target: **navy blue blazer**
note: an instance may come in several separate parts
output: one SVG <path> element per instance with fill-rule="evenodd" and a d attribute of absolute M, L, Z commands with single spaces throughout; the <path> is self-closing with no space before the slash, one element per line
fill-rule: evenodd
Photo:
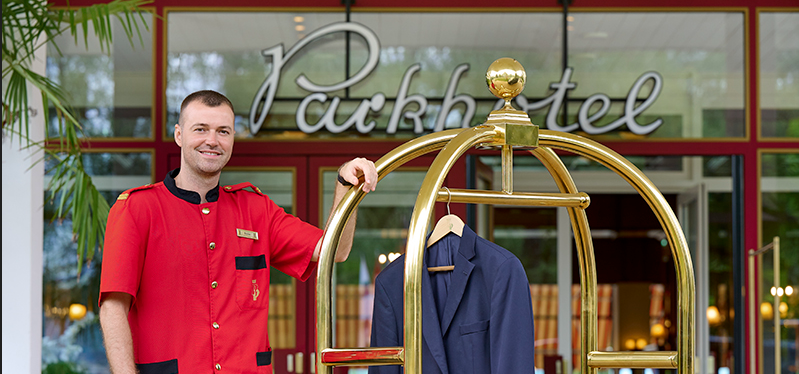
<path fill-rule="evenodd" d="M 450 233 L 425 251 L 423 267 L 444 265 L 440 258 L 453 257 L 455 269 L 451 272 L 422 273 L 422 326 L 423 334 L 422 370 L 424 374 L 515 373 L 534 373 L 534 331 L 531 295 L 525 271 L 517 257 L 505 249 L 476 235 L 470 228 L 464 227 L 462 238 Z M 376 278 L 371 347 L 403 346 L 403 288 L 404 254 L 385 268 Z M 368 369 L 370 374 L 401 374 L 401 366 L 388 366 L 373 366 Z"/>

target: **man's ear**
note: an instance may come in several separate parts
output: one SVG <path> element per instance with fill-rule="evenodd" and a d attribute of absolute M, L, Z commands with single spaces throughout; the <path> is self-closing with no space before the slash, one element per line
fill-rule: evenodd
<path fill-rule="evenodd" d="M 179 147 L 182 147 L 182 135 L 181 128 L 179 124 L 175 124 L 174 138 L 176 143 Z"/>

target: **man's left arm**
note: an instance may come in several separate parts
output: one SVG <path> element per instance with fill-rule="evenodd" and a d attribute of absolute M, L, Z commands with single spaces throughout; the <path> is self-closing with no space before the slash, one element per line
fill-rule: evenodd
<path fill-rule="evenodd" d="M 349 189 L 352 184 L 357 186 L 363 182 L 360 188 L 366 193 L 374 191 L 378 180 L 378 175 L 374 163 L 364 158 L 356 158 L 344 164 L 338 169 L 338 173 L 332 207 L 325 226 L 329 223 L 333 212 L 342 200 L 344 195 Z M 336 256 L 335 261 L 342 262 L 346 260 L 352 247 L 357 213 L 357 208 L 352 214 L 345 227 L 341 235 Z M 322 242 L 322 238 L 320 238 L 315 248 L 312 261 L 317 261 L 320 253 Z M 349 185 L 342 184 L 342 180 Z"/>

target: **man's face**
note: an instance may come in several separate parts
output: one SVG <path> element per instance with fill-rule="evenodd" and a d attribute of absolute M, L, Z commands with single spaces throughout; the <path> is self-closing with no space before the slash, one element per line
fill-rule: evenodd
<path fill-rule="evenodd" d="M 182 112 L 181 119 L 183 123 L 175 126 L 175 141 L 181 148 L 181 173 L 186 172 L 203 177 L 218 175 L 231 157 L 234 140 L 234 114 L 228 106 L 224 105 L 209 107 L 198 101 L 189 104 Z"/>

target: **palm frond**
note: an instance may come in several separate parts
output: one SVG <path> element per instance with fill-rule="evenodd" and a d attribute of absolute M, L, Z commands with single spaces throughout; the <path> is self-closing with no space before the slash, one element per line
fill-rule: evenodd
<path fill-rule="evenodd" d="M 27 147 L 37 146 L 43 149 L 46 158 L 55 162 L 47 189 L 49 202 L 58 199 L 54 219 L 63 219 L 69 217 L 73 220 L 73 236 L 77 243 L 78 277 L 84 260 L 91 261 L 97 247 L 102 248 L 107 217 L 110 207 L 93 183 L 92 179 L 83 166 L 81 148 L 82 129 L 78 117 L 71 108 L 66 93 L 58 84 L 30 69 L 34 53 L 49 42 L 60 55 L 60 48 L 53 41 L 56 36 L 68 31 L 78 45 L 79 34 L 83 32 L 83 43 L 88 48 L 90 31 L 98 40 L 102 52 L 110 53 L 113 41 L 112 17 L 117 18 L 132 46 L 135 29 L 141 45 L 143 40 L 139 23 L 149 31 L 141 6 L 153 3 L 153 0 L 118 0 L 77 9 L 54 9 L 45 1 L 15 0 L 2 0 L 3 39 L 2 52 L 3 67 L 2 75 L 5 85 L 2 100 L 3 133 L 18 136 L 19 142 Z M 29 136 L 30 117 L 28 95 L 28 84 L 40 92 L 44 106 L 45 127 L 50 123 L 48 108 L 53 108 L 57 117 L 57 135 L 41 143 L 32 141 Z"/>
<path fill-rule="evenodd" d="M 48 201 L 55 202 L 56 210 L 53 220 L 71 215 L 73 223 L 73 236 L 77 243 L 78 271 L 79 277 L 84 261 L 91 262 L 98 246 L 101 251 L 110 206 L 93 184 L 92 178 L 84 169 L 81 155 L 61 153 L 47 149 L 48 157 L 58 162 L 52 169 L 53 174 L 48 187 Z"/>

